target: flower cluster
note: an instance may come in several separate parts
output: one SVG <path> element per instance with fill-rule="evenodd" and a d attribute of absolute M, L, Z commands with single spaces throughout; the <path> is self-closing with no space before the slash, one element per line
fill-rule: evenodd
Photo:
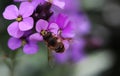
<path fill-rule="evenodd" d="M 14 20 L 8 27 L 7 29 L 8 33 L 11 37 L 8 41 L 8 46 L 11 50 L 15 50 L 21 47 L 23 47 L 23 52 L 26 54 L 33 54 L 37 53 L 39 49 L 38 44 L 38 42 L 44 41 L 48 47 L 48 45 L 49 42 L 46 42 L 44 36 L 42 36 L 49 32 L 52 34 L 49 36 L 50 35 L 46 36 L 49 37 L 52 35 L 54 39 L 55 38 L 57 42 L 61 42 L 64 46 L 64 53 L 60 53 L 54 54 L 59 60 L 63 62 L 68 59 L 69 61 L 68 56 L 71 51 L 70 57 L 71 56 L 75 55 L 77 60 L 80 56 L 81 58 L 80 52 L 81 48 L 83 51 L 84 40 L 80 37 L 83 35 L 79 33 L 81 32 L 86 33 L 84 32 L 88 31 L 88 27 L 85 24 L 83 27 L 81 22 L 85 22 L 83 21 L 79 22 L 80 18 L 78 15 L 76 16 L 77 13 L 76 12 L 71 14 L 72 13 L 65 13 L 65 11 L 68 5 L 69 5 L 67 0 L 59 1 L 61 0 L 14 0 L 14 2 L 20 2 L 20 5 L 18 9 L 16 5 L 10 5 L 6 7 L 3 13 L 3 17 L 8 20 Z M 55 43 L 53 39 L 51 37 L 48 41 L 50 40 L 52 42 L 51 45 L 52 45 Z M 63 48 L 60 46 L 54 46 L 58 49 Z M 87 31 L 86 28 L 86 26 L 87 27 Z M 74 60 L 76 59 L 71 59 Z M 83 18 L 82 16 L 81 18 Z M 81 30 L 83 31 L 80 31 Z"/>
<path fill-rule="evenodd" d="M 14 5 L 10 5 L 6 7 L 5 11 L 3 13 L 4 18 L 10 20 L 16 20 L 8 26 L 7 30 L 9 34 L 11 37 L 8 42 L 8 45 L 10 49 L 15 50 L 23 46 L 23 50 L 25 54 L 33 54 L 37 52 L 38 51 L 38 47 L 37 42 L 40 41 L 44 41 L 42 34 L 41 36 L 42 31 L 48 31 L 55 35 L 56 37 L 61 39 L 63 42 L 67 42 L 67 37 L 68 38 L 72 38 L 73 36 L 72 32 L 70 35 L 71 30 L 72 31 L 70 22 L 71 21 L 67 22 L 67 17 L 64 17 L 64 15 L 59 14 L 57 18 L 57 19 L 52 22 L 49 22 L 49 18 L 51 17 L 53 13 L 50 9 L 50 8 L 52 4 L 43 0 L 34 0 L 29 2 L 25 1 L 21 2 L 19 9 Z M 36 6 L 38 7 L 34 6 L 34 3 L 40 3 Z M 69 43 L 65 43 L 67 44 Z M 56 2 L 55 3 L 56 5 Z"/>
<path fill-rule="evenodd" d="M 85 57 L 85 52 L 86 40 L 83 38 L 90 33 L 90 23 L 88 18 L 85 13 L 81 10 L 78 9 L 80 9 L 80 5 L 79 1 L 81 0 L 74 0 L 74 3 L 73 0 L 63 0 L 65 1 L 65 5 L 63 10 L 60 9 L 56 7 L 53 8 L 53 11 L 58 14 L 62 12 L 64 14 L 68 16 L 70 21 L 71 21 L 72 25 L 72 29 L 73 28 L 75 29 L 73 30 L 75 34 L 73 38 L 71 43 L 70 43 L 69 47 L 65 52 L 61 54 L 57 53 L 54 54 L 55 57 L 57 62 L 59 63 L 72 62 L 77 62 Z"/>

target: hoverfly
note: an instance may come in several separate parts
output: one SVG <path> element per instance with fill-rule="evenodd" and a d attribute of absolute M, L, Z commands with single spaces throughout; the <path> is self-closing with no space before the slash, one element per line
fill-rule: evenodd
<path fill-rule="evenodd" d="M 60 39 L 61 38 L 59 38 L 52 34 L 52 32 L 50 32 L 43 30 L 41 33 L 41 34 L 43 37 L 43 39 L 47 45 L 49 49 L 55 51 L 57 53 L 63 53 L 65 49 L 64 46 L 64 45 Z"/>
<path fill-rule="evenodd" d="M 42 35 L 43 39 L 45 42 L 48 48 L 48 60 L 49 62 L 52 57 L 52 51 L 55 51 L 57 53 L 63 53 L 65 49 L 64 44 L 63 44 L 61 39 L 60 38 L 55 36 L 55 35 L 52 34 L 54 33 L 44 30 L 42 30 L 40 34 Z"/>

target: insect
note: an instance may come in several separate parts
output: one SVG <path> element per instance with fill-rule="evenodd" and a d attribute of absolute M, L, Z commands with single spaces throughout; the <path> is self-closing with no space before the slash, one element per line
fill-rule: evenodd
<path fill-rule="evenodd" d="M 41 34 L 43 37 L 43 39 L 47 45 L 47 48 L 48 46 L 49 50 L 52 50 L 56 52 L 57 53 L 63 53 L 65 49 L 64 45 L 60 39 L 60 38 L 57 37 L 52 34 L 52 32 L 47 32 L 49 31 L 42 30 Z"/>
<path fill-rule="evenodd" d="M 42 30 L 40 34 L 43 36 L 43 40 L 44 40 L 48 48 L 48 62 L 51 68 L 52 67 L 53 67 L 54 62 L 53 64 L 54 60 L 53 59 L 52 51 L 55 51 L 57 53 L 63 53 L 65 49 L 64 45 L 60 39 L 61 38 L 59 38 L 52 34 L 53 33 L 45 30 Z"/>

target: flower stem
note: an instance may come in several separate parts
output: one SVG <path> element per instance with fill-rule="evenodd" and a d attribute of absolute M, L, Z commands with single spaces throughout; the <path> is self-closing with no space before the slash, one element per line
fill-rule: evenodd
<path fill-rule="evenodd" d="M 10 71 L 10 76 L 14 76 L 14 71 L 16 64 L 16 58 L 17 52 L 14 52 L 10 53 L 8 57 L 5 59 L 4 58 L 4 62 L 8 67 Z"/>
<path fill-rule="evenodd" d="M 15 66 L 15 59 L 11 59 L 11 65 L 10 72 L 10 76 L 14 76 L 14 72 Z"/>
<path fill-rule="evenodd" d="M 10 76 L 14 76 L 14 72 L 15 64 L 14 66 L 15 62 L 14 59 L 11 59 L 9 62 L 9 59 L 5 59 L 4 62 L 6 64 L 10 71 Z"/>
<path fill-rule="evenodd" d="M 18 51 L 16 50 L 13 54 L 13 51 L 10 58 L 11 60 L 11 65 L 10 72 L 10 76 L 14 76 L 14 72 L 16 65 L 17 61 L 16 63 L 16 56 Z"/>

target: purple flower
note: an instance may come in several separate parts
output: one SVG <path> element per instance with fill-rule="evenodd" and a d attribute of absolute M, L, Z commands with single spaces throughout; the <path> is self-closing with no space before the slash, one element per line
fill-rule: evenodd
<path fill-rule="evenodd" d="M 34 6 L 34 10 L 39 4 L 42 4 L 46 1 L 44 0 L 13 0 L 16 2 L 29 2 Z"/>
<path fill-rule="evenodd" d="M 16 49 L 21 47 L 22 43 L 22 40 L 18 38 L 15 38 L 11 37 L 8 41 L 8 47 L 12 50 L 16 50 Z"/>
<path fill-rule="evenodd" d="M 84 49 L 86 42 L 83 38 L 84 35 L 89 33 L 90 31 L 90 24 L 88 19 L 84 13 L 79 11 L 78 10 L 78 6 L 77 8 L 78 4 L 78 0 L 75 0 L 73 4 L 73 1 L 71 0 L 64 0 L 65 2 L 65 8 L 62 10 L 58 8 L 54 7 L 52 8 L 54 12 L 54 14 L 51 18 L 51 21 L 57 20 L 56 21 L 59 26 L 59 27 L 63 29 L 64 25 L 69 24 L 67 25 L 72 25 L 68 27 L 71 29 L 72 27 L 72 31 L 70 33 L 70 30 L 65 31 L 68 32 L 68 36 L 66 35 L 64 35 L 60 34 L 64 37 L 65 36 L 69 37 L 73 35 L 72 41 L 69 46 L 68 50 L 67 50 L 63 53 L 62 54 L 56 53 L 58 54 L 54 53 L 54 54 L 57 62 L 61 63 L 70 62 L 76 62 L 80 60 L 85 56 L 84 53 Z M 56 20 L 56 17 L 54 17 L 60 13 L 62 13 L 62 15 L 60 14 Z M 67 17 L 63 15 L 67 15 L 69 17 Z M 69 21 L 70 19 L 70 23 Z M 66 32 L 65 34 L 67 34 Z M 81 13 L 78 13 L 79 12 Z M 69 35 L 70 34 L 72 35 Z"/>
<path fill-rule="evenodd" d="M 15 2 L 21 2 L 21 1 L 29 1 L 29 0 L 14 0 Z M 30 1 L 31 1 L 31 0 Z"/>
<path fill-rule="evenodd" d="M 37 5 L 39 3 L 43 4 L 45 1 L 46 0 L 13 0 L 16 2 L 31 2 L 32 4 L 36 4 Z"/>
<path fill-rule="evenodd" d="M 58 25 L 54 23 L 49 24 L 46 20 L 41 19 L 37 21 L 39 22 L 36 23 L 36 29 L 37 33 L 35 33 L 30 36 L 30 40 L 31 40 L 35 41 L 33 40 L 38 41 L 42 41 L 43 39 L 41 34 L 39 33 L 42 33 L 44 31 L 49 31 L 55 34 L 57 34 L 58 29 Z"/>
<path fill-rule="evenodd" d="M 31 4 L 34 6 L 35 9 L 39 4 L 44 4 L 45 2 L 45 0 L 32 0 Z"/>
<path fill-rule="evenodd" d="M 71 24 L 71 21 L 69 21 L 68 17 L 62 14 L 59 14 L 56 20 L 56 24 L 57 23 L 59 27 L 58 34 L 60 33 L 60 35 L 64 38 L 73 38 L 75 34 L 74 33 L 73 28 Z"/>
<path fill-rule="evenodd" d="M 83 52 L 84 54 L 84 48 L 82 47 L 86 44 L 85 43 L 83 39 L 74 39 L 71 44 L 70 44 L 68 49 L 63 52 L 65 53 L 54 53 L 54 55 L 56 59 L 56 61 L 60 63 L 71 62 L 76 62 L 83 58 L 84 56 Z"/>
<path fill-rule="evenodd" d="M 64 10 L 65 9 L 64 11 L 68 13 L 74 12 L 79 10 L 80 8 L 80 0 L 73 0 L 75 1 L 71 0 L 62 0 L 66 3 L 65 4 Z"/>
<path fill-rule="evenodd" d="M 70 14 L 69 17 L 71 21 L 73 26 L 75 27 L 73 28 L 77 30 L 74 31 L 76 35 L 74 36 L 80 38 L 80 36 L 82 36 L 88 34 L 90 31 L 90 22 L 86 15 L 83 13 L 76 13 L 74 14 Z"/>
<path fill-rule="evenodd" d="M 49 2 L 58 7 L 62 9 L 64 8 L 65 4 L 65 2 L 61 0 L 13 0 L 16 2 L 20 2 L 27 1 L 32 3 L 35 8 L 39 5 L 37 4 L 41 4 L 45 3 L 46 2 L 44 1 Z"/>
<path fill-rule="evenodd" d="M 64 8 L 65 4 L 65 2 L 61 0 L 46 0 L 44 1 L 50 2 L 56 6 L 57 6 L 62 9 Z"/>
<path fill-rule="evenodd" d="M 56 61 L 60 63 L 71 62 L 76 62 L 82 59 L 82 57 L 83 59 L 85 55 L 84 54 L 84 49 L 86 42 L 82 37 L 86 34 L 88 34 L 90 31 L 90 24 L 87 18 L 84 14 L 73 14 L 68 16 L 71 18 L 69 18 L 71 21 L 72 26 L 75 26 L 73 27 L 74 29 L 73 30 L 75 34 L 72 40 L 72 43 L 70 43 L 70 48 L 67 50 L 62 54 L 54 54 L 56 58 Z M 61 23 L 62 25 L 62 22 Z"/>
<path fill-rule="evenodd" d="M 8 26 L 7 30 L 9 34 L 10 35 L 16 38 L 19 38 L 23 36 L 25 30 L 26 31 L 27 31 L 33 28 L 33 24 L 34 22 L 32 17 L 28 17 L 31 16 L 34 10 L 33 6 L 28 2 L 24 2 L 20 4 L 20 7 L 18 11 L 18 8 L 14 5 L 10 5 L 7 7 L 6 8 L 4 12 L 3 13 L 3 17 L 6 19 L 11 20 L 16 19 L 16 21 L 12 23 Z"/>
<path fill-rule="evenodd" d="M 45 20 L 41 19 L 37 22 L 36 27 L 36 29 L 37 33 L 32 34 L 29 38 L 30 40 L 35 41 L 42 41 L 43 40 L 43 36 L 41 34 L 42 32 L 47 31 L 48 32 L 49 31 L 50 32 L 55 36 L 59 38 L 59 36 L 57 36 L 59 28 L 57 24 L 52 22 L 53 23 L 49 23 Z M 66 40 L 60 38 L 60 39 L 63 43 L 65 47 L 65 49 L 66 51 L 69 47 L 69 42 L 70 41 Z"/>
<path fill-rule="evenodd" d="M 61 9 L 53 5 L 51 9 L 53 12 L 54 10 L 54 15 L 56 15 L 60 13 L 63 13 L 67 15 L 70 14 L 74 14 L 80 11 L 80 5 L 81 7 L 80 2 L 80 0 L 73 0 L 75 1 L 71 0 L 61 0 L 63 1 L 65 5 L 64 4 L 64 9 Z"/>
<path fill-rule="evenodd" d="M 8 46 L 11 50 L 15 50 L 21 47 L 22 45 L 23 47 L 23 52 L 26 54 L 34 54 L 38 52 L 38 47 L 37 43 L 24 38 L 25 39 L 21 38 L 17 38 L 11 37 L 8 41 Z"/>

